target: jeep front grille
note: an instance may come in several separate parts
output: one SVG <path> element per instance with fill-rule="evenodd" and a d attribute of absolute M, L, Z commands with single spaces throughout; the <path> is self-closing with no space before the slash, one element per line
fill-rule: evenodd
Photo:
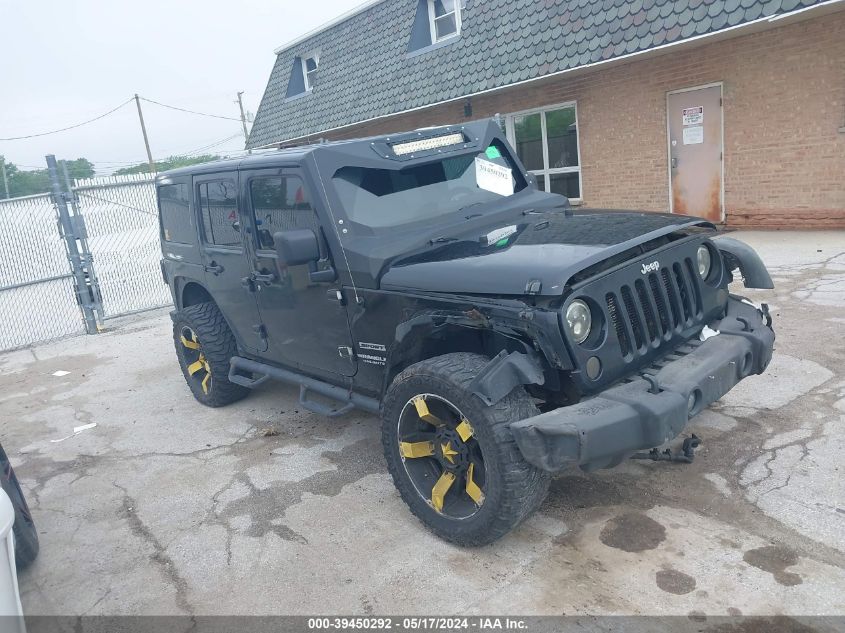
<path fill-rule="evenodd" d="M 650 347 L 656 348 L 666 341 L 701 319 L 703 310 L 700 280 L 690 257 L 662 268 L 659 272 L 649 273 L 631 284 L 622 285 L 617 291 L 607 293 L 605 298 L 609 320 L 617 338 L 622 356 L 628 358 L 637 353 L 644 356 Z"/>

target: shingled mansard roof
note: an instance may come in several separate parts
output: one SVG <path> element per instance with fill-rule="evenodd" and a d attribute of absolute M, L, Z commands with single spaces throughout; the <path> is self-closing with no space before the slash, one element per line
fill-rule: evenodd
<path fill-rule="evenodd" d="M 294 140 L 355 123 L 434 104 L 713 33 L 826 2 L 806 0 L 463 0 L 461 35 L 451 41 L 409 52 L 415 19 L 427 0 L 383 0 L 373 2 L 318 31 L 277 50 L 277 59 L 250 134 L 249 147 L 258 147 Z M 319 66 L 312 91 L 289 98 L 288 84 L 301 57 L 319 51 Z"/>

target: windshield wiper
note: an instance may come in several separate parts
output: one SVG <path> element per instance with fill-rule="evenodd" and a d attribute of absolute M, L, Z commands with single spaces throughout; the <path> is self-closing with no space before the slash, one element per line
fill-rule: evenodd
<path fill-rule="evenodd" d="M 442 237 L 437 237 L 429 240 L 429 244 L 444 243 L 455 241 L 458 241 L 458 238 L 453 237 L 441 236 Z"/>

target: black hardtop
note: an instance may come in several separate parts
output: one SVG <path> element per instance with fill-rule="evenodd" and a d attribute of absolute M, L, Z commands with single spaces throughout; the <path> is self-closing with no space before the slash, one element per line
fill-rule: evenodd
<path fill-rule="evenodd" d="M 236 171 L 240 169 L 270 167 L 277 165 L 299 164 L 307 154 L 312 150 L 314 146 L 298 146 L 298 147 L 267 151 L 240 157 L 226 158 L 209 162 L 178 168 L 160 173 L 157 177 L 157 181 L 163 181 L 170 178 L 191 175 L 198 175 L 228 171 Z"/>
<path fill-rule="evenodd" d="M 176 177 L 251 169 L 269 168 L 301 164 L 309 155 L 316 152 L 323 155 L 335 153 L 340 153 L 347 157 L 361 158 L 385 162 L 393 168 L 403 167 L 415 161 L 406 158 L 399 162 L 394 158 L 389 159 L 380 155 L 378 149 L 400 139 L 408 141 L 429 136 L 436 136 L 445 132 L 462 130 L 468 139 L 488 139 L 497 132 L 504 139 L 504 134 L 495 119 L 486 119 L 458 125 L 446 125 L 423 128 L 407 132 L 398 132 L 368 137 L 322 142 L 272 150 L 259 150 L 254 154 L 224 159 L 170 170 L 160 173 L 157 178 L 158 183 Z M 434 157 L 430 154 L 418 156 L 419 162 L 430 160 Z M 333 161 L 323 161 L 332 164 Z"/>

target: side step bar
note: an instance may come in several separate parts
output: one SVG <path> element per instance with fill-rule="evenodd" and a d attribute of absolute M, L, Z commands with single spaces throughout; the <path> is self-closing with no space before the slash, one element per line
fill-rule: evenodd
<path fill-rule="evenodd" d="M 377 414 L 380 412 L 380 405 L 377 399 L 357 394 L 349 390 L 288 370 L 236 356 L 230 360 L 229 381 L 250 388 L 257 387 L 271 378 L 283 382 L 300 386 L 299 402 L 302 407 L 313 412 L 330 417 L 343 415 L 356 408 Z M 341 403 L 340 407 L 335 409 L 308 398 L 309 391 Z M 259 377 L 250 378 L 236 372 L 240 370 Z"/>

